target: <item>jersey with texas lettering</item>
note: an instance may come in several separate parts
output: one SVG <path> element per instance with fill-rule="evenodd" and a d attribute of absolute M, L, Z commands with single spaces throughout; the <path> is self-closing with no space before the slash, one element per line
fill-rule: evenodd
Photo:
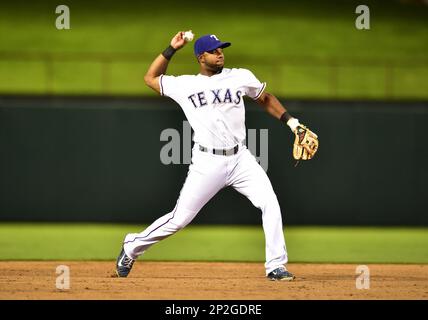
<path fill-rule="evenodd" d="M 266 83 L 261 83 L 252 72 L 246 69 L 235 68 L 231 69 L 224 68 L 221 72 L 212 76 L 206 76 L 201 74 L 176 76 L 161 75 L 159 79 L 160 93 L 173 99 L 181 106 L 194 132 L 193 141 L 203 146 L 213 148 L 230 148 L 243 143 L 246 138 L 244 96 L 248 96 L 255 100 L 259 98 L 265 89 Z"/>

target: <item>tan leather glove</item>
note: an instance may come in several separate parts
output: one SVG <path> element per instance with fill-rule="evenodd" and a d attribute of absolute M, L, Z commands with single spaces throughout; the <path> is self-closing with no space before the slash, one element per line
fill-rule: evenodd
<path fill-rule="evenodd" d="M 294 159 L 299 160 L 309 160 L 313 158 L 318 150 L 319 144 L 318 136 L 308 128 L 300 123 L 294 131 L 295 135 L 295 139 L 293 147 L 293 155 Z"/>

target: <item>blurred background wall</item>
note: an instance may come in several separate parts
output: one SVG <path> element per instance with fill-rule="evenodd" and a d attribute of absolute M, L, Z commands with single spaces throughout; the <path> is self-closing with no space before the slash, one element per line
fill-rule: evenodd
<path fill-rule="evenodd" d="M 269 129 L 269 163 L 268 172 L 283 209 L 285 223 L 293 224 L 427 225 L 428 177 L 425 165 L 428 153 L 424 145 L 428 116 L 428 6 L 422 1 L 365 1 L 370 9 L 370 30 L 355 29 L 357 1 L 266 1 L 261 3 L 250 1 L 240 2 L 190 3 L 132 1 L 71 1 L 59 3 L 55 1 L 16 1 L 0 5 L 0 185 L 0 219 L 10 221 L 117 221 L 149 222 L 172 209 L 187 173 L 187 164 L 163 165 L 160 160 L 160 150 L 167 142 L 159 140 L 162 130 L 172 127 L 182 134 L 184 114 L 172 100 L 158 97 L 143 84 L 143 76 L 152 59 L 167 46 L 170 39 L 178 30 L 192 29 L 197 36 L 211 32 L 233 44 L 226 52 L 226 66 L 250 68 L 262 81 L 268 82 L 267 91 L 276 94 L 293 114 L 320 135 L 320 150 L 315 160 L 295 167 L 291 156 L 292 136 L 290 131 L 247 100 L 247 129 Z M 223 189 L 202 211 L 194 223 L 260 223 L 260 216 L 247 200 L 235 192 Z M 190 44 L 175 55 L 168 71 L 172 74 L 197 73 L 198 69 Z M 55 9 L 61 3 L 70 7 L 71 30 L 57 30 Z"/>

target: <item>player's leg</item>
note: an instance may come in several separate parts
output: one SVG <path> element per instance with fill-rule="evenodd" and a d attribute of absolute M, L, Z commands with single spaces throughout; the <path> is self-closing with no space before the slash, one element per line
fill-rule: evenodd
<path fill-rule="evenodd" d="M 266 253 L 266 261 L 265 266 L 267 275 L 278 268 L 286 265 L 288 259 L 283 231 L 282 217 L 280 207 L 277 198 L 270 181 L 266 173 L 247 148 L 238 154 L 236 164 L 228 179 L 228 185 L 232 186 L 239 192 L 247 197 L 255 207 L 259 208 L 262 212 L 262 223 L 265 236 Z"/>
<path fill-rule="evenodd" d="M 154 222 L 141 233 L 128 234 L 125 238 L 124 245 L 124 249 L 126 254 L 134 260 L 152 245 L 184 228 L 197 214 L 200 210 L 219 190 L 225 186 L 226 180 L 226 163 L 221 157 L 217 157 L 195 150 L 193 154 L 192 160 L 186 180 L 181 191 L 175 207 L 171 212 L 161 217 Z"/>

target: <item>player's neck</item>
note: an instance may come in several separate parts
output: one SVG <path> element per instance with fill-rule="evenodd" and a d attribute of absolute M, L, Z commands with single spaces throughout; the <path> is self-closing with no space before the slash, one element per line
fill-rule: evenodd
<path fill-rule="evenodd" d="M 214 75 L 218 74 L 222 72 L 223 68 L 217 69 L 207 69 L 201 68 L 200 70 L 200 74 L 206 76 L 210 77 Z"/>

